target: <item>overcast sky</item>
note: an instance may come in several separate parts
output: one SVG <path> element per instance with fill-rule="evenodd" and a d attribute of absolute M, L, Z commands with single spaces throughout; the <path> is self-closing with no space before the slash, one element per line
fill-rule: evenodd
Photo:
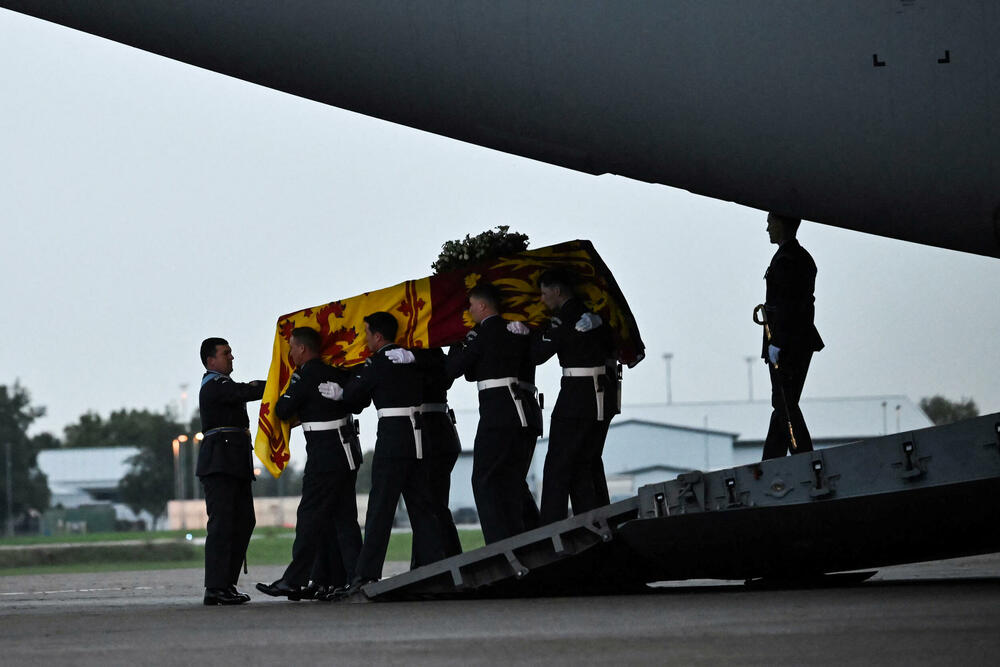
<path fill-rule="evenodd" d="M 177 406 L 182 383 L 192 387 L 187 411 L 193 410 L 200 374 L 197 345 L 208 334 L 228 337 L 236 354 L 234 378 L 265 378 L 278 315 L 429 274 L 442 242 L 504 223 L 530 236 L 532 248 L 576 238 L 591 239 L 612 270 L 632 307 L 647 347 L 647 359 L 626 374 L 625 403 L 665 401 L 665 352 L 671 352 L 674 402 L 748 398 L 747 357 L 759 355 L 760 330 L 751 320 L 752 309 L 764 296 L 763 274 L 771 255 L 763 212 L 677 190 L 611 176 L 594 177 L 465 144 L 286 95 L 0 9 L 0 201 L 3 229 L 0 385 L 20 381 L 48 414 L 33 428 L 57 433 L 87 411 Z M 804 222 L 798 237 L 817 262 L 817 325 L 828 347 L 814 357 L 804 395 L 817 397 L 904 394 L 915 400 L 933 394 L 974 398 L 983 412 L 1000 411 L 999 261 Z M 759 361 L 752 364 L 755 397 L 768 392 L 766 368 Z M 475 405 L 475 395 L 465 387 L 451 399 L 462 408 Z M 539 383 L 555 397 L 556 374 L 548 368 Z"/>

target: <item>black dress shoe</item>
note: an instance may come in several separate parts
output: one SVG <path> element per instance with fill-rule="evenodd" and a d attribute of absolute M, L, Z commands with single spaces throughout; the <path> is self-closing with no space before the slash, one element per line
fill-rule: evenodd
<path fill-rule="evenodd" d="M 290 600 L 297 601 L 301 599 L 302 591 L 301 587 L 290 585 L 281 578 L 271 584 L 257 583 L 256 588 L 260 591 L 272 597 L 286 597 Z"/>
<path fill-rule="evenodd" d="M 302 589 L 303 593 L 303 599 L 309 599 L 321 601 L 327 601 L 326 596 L 336 587 L 323 584 L 317 584 L 311 581 L 310 584 Z"/>
<path fill-rule="evenodd" d="M 249 602 L 252 598 L 247 594 L 239 591 L 235 585 L 231 585 L 228 589 L 229 593 L 240 598 L 245 602 Z"/>
<path fill-rule="evenodd" d="M 300 600 L 311 600 L 315 599 L 317 593 L 321 588 L 325 588 L 310 581 L 308 584 L 300 589 Z"/>
<path fill-rule="evenodd" d="M 346 599 L 357 594 L 364 594 L 360 591 L 364 585 L 378 581 L 375 579 L 368 578 L 353 582 L 348 585 L 330 590 L 322 599 L 325 601 L 337 601 Z"/>
<path fill-rule="evenodd" d="M 204 605 L 210 606 L 217 605 L 239 605 L 247 602 L 242 597 L 232 594 L 228 589 L 212 588 L 206 588 L 203 600 Z"/>

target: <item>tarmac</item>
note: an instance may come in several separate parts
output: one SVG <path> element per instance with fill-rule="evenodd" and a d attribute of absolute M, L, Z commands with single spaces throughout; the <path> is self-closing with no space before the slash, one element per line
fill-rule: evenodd
<path fill-rule="evenodd" d="M 203 607 L 200 569 L 0 577 L 0 660 L 5 665 L 351 664 L 621 664 L 954 665 L 996 665 L 1000 654 L 1000 553 L 982 556 L 884 568 L 863 584 L 817 588 L 759 589 L 731 581 L 692 581 L 653 585 L 646 593 L 620 596 L 434 601 L 357 604 L 288 601 L 266 597 L 253 589 L 253 582 L 278 579 L 282 567 L 252 567 L 240 584 L 254 599 L 241 607 Z M 386 575 L 406 569 L 404 563 L 389 563 Z"/>

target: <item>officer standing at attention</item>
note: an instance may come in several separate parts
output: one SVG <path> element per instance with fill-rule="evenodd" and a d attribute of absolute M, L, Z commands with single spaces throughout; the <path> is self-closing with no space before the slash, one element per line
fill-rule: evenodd
<path fill-rule="evenodd" d="M 770 212 L 767 218 L 767 226 L 770 242 L 779 246 L 772 259 L 765 275 L 766 287 L 765 311 L 767 324 L 762 345 L 762 357 L 769 367 L 772 390 L 772 413 L 763 451 L 763 460 L 785 456 L 792 446 L 789 422 L 794 433 L 795 445 L 794 453 L 812 451 L 812 441 L 798 405 L 812 355 L 823 348 L 824 344 L 814 324 L 814 292 L 817 269 L 813 259 L 795 238 L 801 220 Z"/>
<path fill-rule="evenodd" d="M 196 472 L 203 485 L 208 519 L 205 549 L 205 605 L 233 605 L 247 603 L 251 598 L 236 589 L 240 567 L 245 563 L 246 551 L 255 523 L 251 483 L 254 478 L 252 468 L 252 451 L 246 402 L 261 400 L 265 386 L 263 379 L 241 384 L 231 379 L 234 358 L 230 345 L 222 338 L 213 337 L 203 340 L 200 349 L 200 358 L 206 369 L 199 394 L 199 405 L 204 437 L 199 450 Z"/>
<path fill-rule="evenodd" d="M 529 337 L 513 333 L 499 313 L 502 299 L 499 290 L 490 283 L 479 283 L 469 293 L 469 312 L 476 324 L 462 343 L 450 347 L 446 368 L 450 377 L 465 376 L 467 380 L 476 382 L 479 393 L 480 415 L 474 447 L 472 482 L 479 517 L 486 543 L 492 543 L 522 532 L 531 527 L 531 516 L 537 517 L 537 508 L 525 481 L 526 461 L 530 461 L 529 443 L 533 445 L 541 425 L 541 415 L 534 387 L 520 377 L 533 369 L 530 358 Z"/>
<path fill-rule="evenodd" d="M 444 557 L 440 527 L 433 513 L 426 468 L 422 465 L 424 457 L 420 413 L 423 391 L 423 379 L 414 364 L 402 363 L 405 351 L 394 343 L 399 322 L 388 312 L 376 312 L 364 317 L 366 344 L 371 355 L 345 386 L 331 381 L 320 385 L 320 391 L 326 398 L 336 401 L 341 400 L 352 408 L 359 411 L 373 402 L 378 411 L 377 439 L 372 464 L 372 483 L 366 517 L 364 541 L 351 584 L 328 597 L 336 599 L 352 595 L 365 584 L 380 579 L 396 510 L 401 495 L 405 501 L 414 535 L 414 545 L 420 544 L 422 551 L 417 557 L 422 562 L 431 562 Z"/>
<path fill-rule="evenodd" d="M 541 522 L 546 524 L 567 518 L 567 502 L 572 501 L 573 513 L 578 514 L 610 503 L 602 459 L 602 455 L 610 421 L 617 410 L 617 365 L 612 359 L 614 348 L 609 329 L 595 313 L 589 313 L 583 301 L 573 293 L 573 276 L 561 270 L 548 270 L 539 277 L 541 299 L 552 315 L 548 325 L 532 337 L 532 360 L 540 365 L 556 354 L 563 371 L 560 390 L 551 418 L 548 449 L 544 465 L 541 510 Z"/>
<path fill-rule="evenodd" d="M 353 575 L 362 540 L 358 522 L 355 486 L 362 455 L 352 416 L 345 403 L 329 401 L 319 393 L 319 385 L 324 382 L 346 383 L 351 375 L 349 371 L 327 365 L 320 357 L 322 341 L 316 329 L 301 327 L 293 330 L 290 337 L 289 359 L 296 367 L 288 388 L 275 404 L 277 418 L 287 421 L 297 418 L 305 434 L 307 458 L 304 470 L 302 494 L 297 513 L 296 535 L 292 550 L 292 559 L 281 579 L 269 584 L 257 583 L 257 589 L 271 596 L 283 596 L 293 599 L 322 597 L 335 588 L 345 586 Z M 311 584 L 306 588 L 314 564 L 316 573 Z"/>

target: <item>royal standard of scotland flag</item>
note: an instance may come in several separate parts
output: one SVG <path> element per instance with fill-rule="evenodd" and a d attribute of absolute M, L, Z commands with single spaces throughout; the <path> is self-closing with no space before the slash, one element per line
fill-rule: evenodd
<path fill-rule="evenodd" d="M 443 347 L 461 341 L 474 324 L 467 311 L 467 291 L 479 281 L 491 282 L 502 290 L 504 297 L 503 318 L 537 326 L 543 325 L 548 317 L 540 300 L 537 279 L 545 270 L 559 268 L 572 272 L 579 280 L 576 291 L 593 312 L 600 314 L 605 323 L 611 327 L 619 361 L 631 367 L 644 357 L 644 349 L 635 320 L 612 274 L 589 241 L 578 240 L 486 260 L 473 265 L 291 313 L 278 318 L 270 368 L 260 410 L 255 452 L 263 464 L 276 478 L 289 462 L 289 435 L 292 424 L 276 418 L 271 408 L 288 386 L 294 368 L 288 359 L 289 339 L 293 328 L 306 326 L 318 329 L 323 342 L 322 357 L 326 363 L 336 366 L 352 366 L 363 362 L 369 355 L 364 339 L 364 317 L 372 312 L 386 311 L 396 316 L 400 325 L 396 343 L 407 348 Z"/>

